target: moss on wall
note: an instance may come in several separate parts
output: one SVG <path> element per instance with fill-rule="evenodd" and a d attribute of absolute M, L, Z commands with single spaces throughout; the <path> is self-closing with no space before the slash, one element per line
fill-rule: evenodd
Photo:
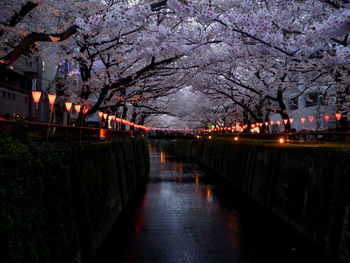
<path fill-rule="evenodd" d="M 350 154 L 350 147 L 313 145 L 305 146 L 270 144 L 270 143 L 245 141 L 235 142 L 231 139 L 216 139 L 212 140 L 179 140 L 169 144 L 168 150 L 174 153 L 183 154 L 215 171 L 229 181 L 235 187 L 239 189 L 303 234 L 324 250 L 334 254 L 346 262 L 350 262 Z"/>
<path fill-rule="evenodd" d="M 121 210 L 140 184 L 144 181 L 149 170 L 149 155 L 146 141 L 142 138 L 117 140 L 107 144 L 76 145 L 54 144 L 22 142 L 8 138 L 0 138 L 0 257 L 3 262 L 75 262 L 80 261 L 89 262 L 118 216 Z"/>

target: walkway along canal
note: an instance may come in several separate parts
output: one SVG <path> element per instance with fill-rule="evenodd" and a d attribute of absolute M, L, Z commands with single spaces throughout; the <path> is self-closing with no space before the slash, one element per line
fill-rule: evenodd
<path fill-rule="evenodd" d="M 186 262 L 223 262 L 277 262 L 281 263 L 296 262 L 337 262 L 333 259 L 328 259 L 290 229 L 240 194 L 225 186 L 225 183 L 214 181 L 211 175 L 192 163 L 187 163 L 176 160 L 166 154 L 163 149 L 150 146 L 151 156 L 151 164 L 150 179 L 143 192 L 139 194 L 123 212 L 95 257 L 95 262 Z"/>

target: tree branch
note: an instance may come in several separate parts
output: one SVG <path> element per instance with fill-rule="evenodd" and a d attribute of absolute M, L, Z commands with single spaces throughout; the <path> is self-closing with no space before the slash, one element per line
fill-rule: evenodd
<path fill-rule="evenodd" d="M 38 6 L 38 3 L 34 3 L 30 1 L 29 1 L 24 5 L 22 6 L 20 11 L 19 12 L 15 12 L 13 16 L 11 18 L 7 23 L 1 23 L 2 25 L 10 27 L 15 27 L 29 12 Z M 0 32 L 0 37 L 3 36 L 4 32 L 2 29 Z"/>
<path fill-rule="evenodd" d="M 1 59 L 0 65 L 0 69 L 12 63 L 17 59 L 36 42 L 42 41 L 43 42 L 60 42 L 65 40 L 76 33 L 77 33 L 77 26 L 72 26 L 64 32 L 63 32 L 59 34 L 46 34 L 34 32 L 30 34 L 25 38 L 7 55 Z"/>

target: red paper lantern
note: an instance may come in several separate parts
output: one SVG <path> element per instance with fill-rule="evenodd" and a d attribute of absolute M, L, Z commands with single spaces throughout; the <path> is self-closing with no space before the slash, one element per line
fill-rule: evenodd
<path fill-rule="evenodd" d="M 336 119 L 339 121 L 341 118 L 342 114 L 340 113 L 336 113 L 335 116 L 336 114 Z"/>
<path fill-rule="evenodd" d="M 78 115 L 81 109 L 81 105 L 76 105 L 74 106 L 76 113 L 77 111 Z"/>
<path fill-rule="evenodd" d="M 288 119 L 284 119 L 283 121 L 285 125 L 288 123 Z"/>
<path fill-rule="evenodd" d="M 72 102 L 65 102 L 65 106 L 67 111 L 70 112 L 72 106 Z"/>
<path fill-rule="evenodd" d="M 107 119 L 108 114 L 106 113 L 104 113 L 103 116 L 104 119 Z"/>
<path fill-rule="evenodd" d="M 83 114 L 86 114 L 87 113 L 89 109 L 88 108 L 84 106 L 83 109 Z"/>
<path fill-rule="evenodd" d="M 282 121 L 277 121 L 277 125 L 280 126 L 281 122 Z"/>
<path fill-rule="evenodd" d="M 324 117 L 327 123 L 329 121 L 330 117 L 331 116 L 325 115 L 324 116 Z"/>
<path fill-rule="evenodd" d="M 274 121 L 270 121 L 270 122 L 271 127 L 274 123 Z"/>
<path fill-rule="evenodd" d="M 314 116 L 308 116 L 309 122 L 312 123 L 314 118 Z"/>
<path fill-rule="evenodd" d="M 100 119 L 101 118 L 103 117 L 103 112 L 99 112 L 98 114 Z"/>
<path fill-rule="evenodd" d="M 269 124 L 268 122 L 265 122 L 265 123 L 266 128 Z"/>
<path fill-rule="evenodd" d="M 49 104 L 50 102 L 51 106 L 53 105 L 56 99 L 56 94 L 48 94 Z"/>
<path fill-rule="evenodd" d="M 41 93 L 43 92 L 39 91 L 32 91 L 32 94 L 34 102 L 37 103 L 40 101 Z"/>
<path fill-rule="evenodd" d="M 294 118 L 290 118 L 289 121 L 291 125 L 294 121 Z"/>
<path fill-rule="evenodd" d="M 36 104 L 36 110 L 38 110 L 38 102 L 40 101 L 41 93 L 43 92 L 39 91 L 32 91 L 32 93 L 33 99 Z"/>
<path fill-rule="evenodd" d="M 302 117 L 301 120 L 302 124 L 304 124 L 306 120 L 306 118 Z"/>

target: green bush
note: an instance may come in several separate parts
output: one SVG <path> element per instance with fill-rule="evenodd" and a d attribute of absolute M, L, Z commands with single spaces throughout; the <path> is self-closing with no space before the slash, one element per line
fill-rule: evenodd
<path fill-rule="evenodd" d="M 41 143 L 31 143 L 25 144 L 18 139 L 4 138 L 0 138 L 0 245 L 0 258 L 5 262 L 56 262 L 70 262 L 77 253 L 78 244 L 72 207 L 71 188 L 69 177 L 69 147 L 62 145 L 56 145 Z"/>

